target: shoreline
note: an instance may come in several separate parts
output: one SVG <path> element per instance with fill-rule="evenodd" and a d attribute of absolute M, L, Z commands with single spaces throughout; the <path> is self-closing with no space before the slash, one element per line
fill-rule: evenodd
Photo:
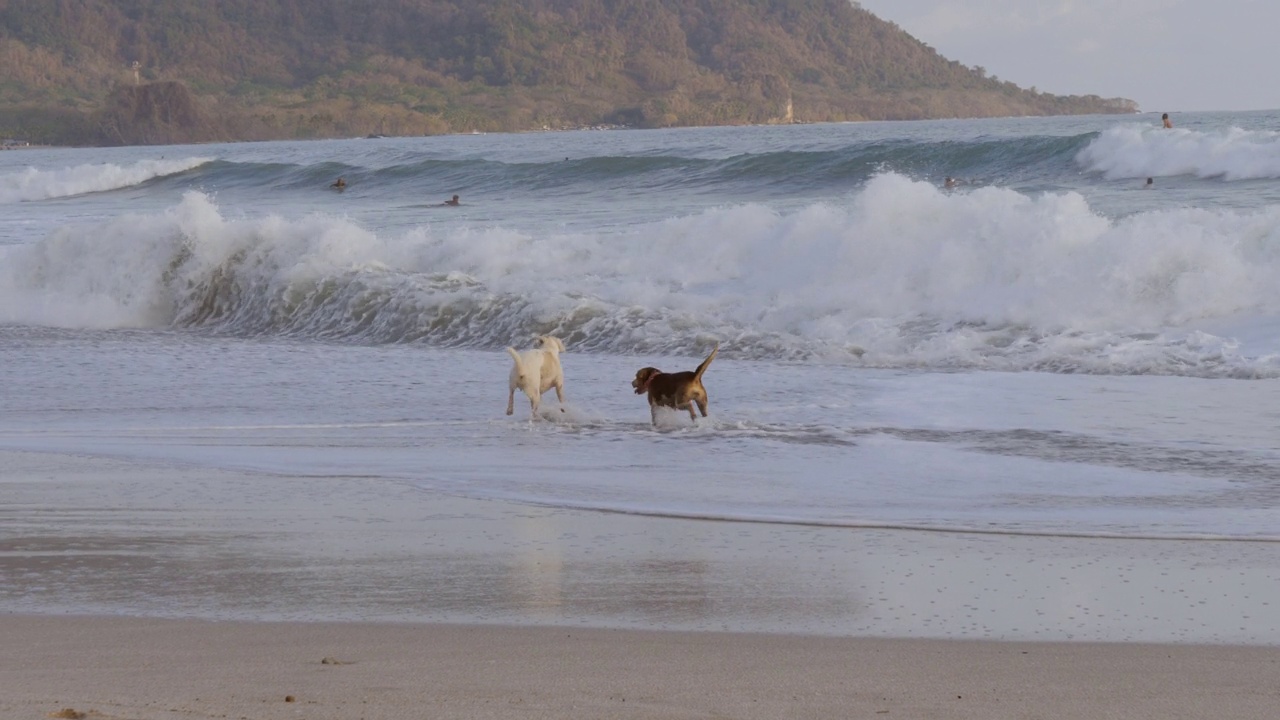
<path fill-rule="evenodd" d="M 566 510 L 435 494 L 405 483 L 358 477 L 287 477 L 93 457 L 0 450 L 0 529 L 0 613 L 178 618 L 218 621 L 395 622 L 772 633 L 811 636 L 1026 641 L 1081 641 L 1280 646 L 1280 604 L 1271 602 L 1280 578 L 1280 561 L 1270 543 L 1045 538 L 722 522 Z"/>

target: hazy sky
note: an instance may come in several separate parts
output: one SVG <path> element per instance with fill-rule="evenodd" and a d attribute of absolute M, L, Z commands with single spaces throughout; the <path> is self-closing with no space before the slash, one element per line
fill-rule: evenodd
<path fill-rule="evenodd" d="M 954 61 L 986 68 L 989 75 L 1054 94 L 1095 94 L 1105 97 L 1124 97 L 1137 101 L 1144 112 L 1280 109 L 1280 50 L 1280 3 L 1275 0 L 860 0 L 861 7 L 895 24 Z"/>

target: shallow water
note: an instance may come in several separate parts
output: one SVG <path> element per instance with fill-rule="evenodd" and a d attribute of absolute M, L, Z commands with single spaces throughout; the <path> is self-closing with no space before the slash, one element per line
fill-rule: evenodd
<path fill-rule="evenodd" d="M 1280 404 L 1276 382 L 1182 378 L 850 369 L 837 366 L 717 358 L 705 375 L 713 413 L 697 423 L 668 410 L 652 428 L 645 400 L 630 393 L 629 381 L 636 368 L 657 361 L 672 369 L 695 366 L 697 359 L 564 354 L 567 406 L 563 413 L 550 393 L 534 423 L 524 396 L 517 395 L 515 416 L 505 416 L 507 353 L 405 346 L 366 346 L 265 339 L 229 339 L 142 331 L 97 333 L 8 330 L 0 355 L 9 392 L 0 431 L 0 447 L 143 458 L 292 475 L 381 477 L 455 495 L 654 515 L 867 527 L 907 527 L 985 532 L 1100 536 L 1277 538 L 1275 515 L 1280 446 L 1272 430 Z"/>

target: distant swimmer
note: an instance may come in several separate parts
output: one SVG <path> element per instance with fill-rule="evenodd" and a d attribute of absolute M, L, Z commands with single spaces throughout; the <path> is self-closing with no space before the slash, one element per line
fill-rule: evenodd
<path fill-rule="evenodd" d="M 944 188 L 948 189 L 952 189 L 958 186 L 959 182 L 957 179 L 950 177 L 946 177 L 944 180 Z"/>
<path fill-rule="evenodd" d="M 328 187 L 339 190 L 344 190 L 347 185 L 343 177 L 340 177 L 335 181 Z"/>
<path fill-rule="evenodd" d="M 1169 129 L 1174 128 L 1167 112 L 1162 115 L 1162 121 L 1163 127 Z"/>
<path fill-rule="evenodd" d="M 452 198 L 443 202 L 444 205 L 455 206 L 460 206 L 460 201 L 459 196 L 455 194 Z"/>
<path fill-rule="evenodd" d="M 1143 189 L 1149 189 L 1153 187 L 1154 181 L 1152 177 L 1148 177 L 1144 185 L 1143 184 Z"/>

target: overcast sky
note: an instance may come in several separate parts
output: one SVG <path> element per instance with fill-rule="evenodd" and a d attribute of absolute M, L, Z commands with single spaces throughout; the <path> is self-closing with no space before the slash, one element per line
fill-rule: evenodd
<path fill-rule="evenodd" d="M 1137 100 L 1143 112 L 1280 109 L 1280 0 L 860 0 L 861 7 L 896 24 L 946 57 L 969 66 L 981 66 L 998 78 L 1053 94 L 1093 94 Z"/>

